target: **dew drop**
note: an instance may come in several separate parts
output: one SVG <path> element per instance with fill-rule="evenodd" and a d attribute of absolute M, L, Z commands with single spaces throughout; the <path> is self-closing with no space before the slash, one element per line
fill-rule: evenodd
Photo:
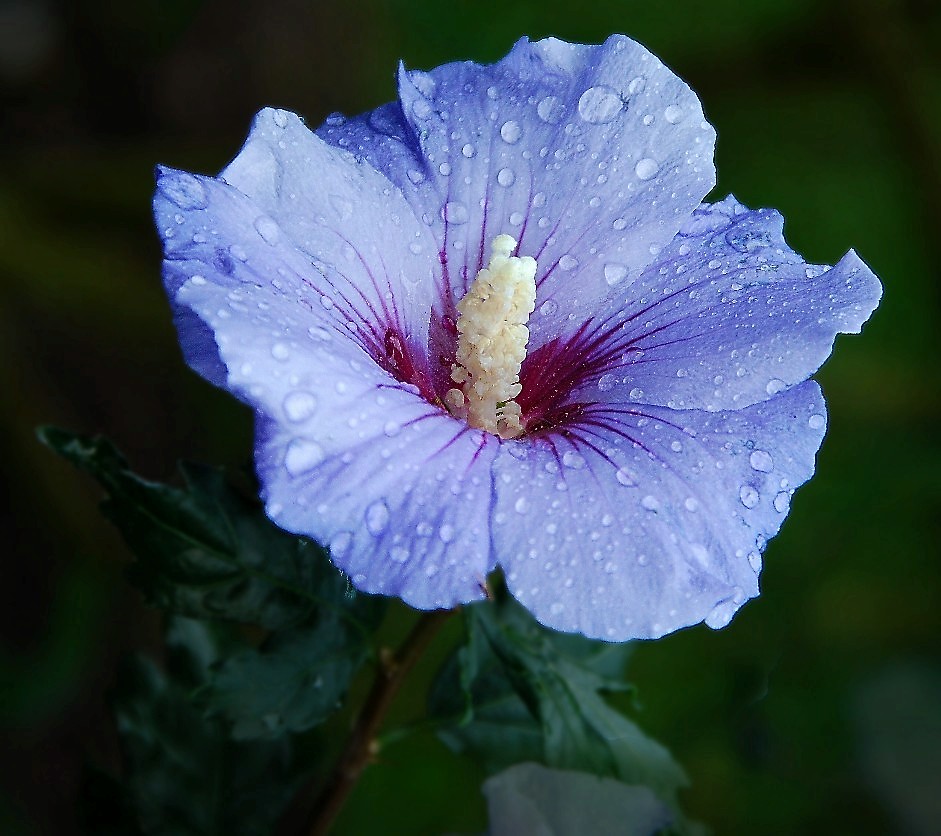
<path fill-rule="evenodd" d="M 462 154 L 465 158 L 471 158 L 475 155 L 476 151 L 473 145 L 469 143 L 463 146 L 461 150 Z"/>
<path fill-rule="evenodd" d="M 786 491 L 781 491 L 774 497 L 773 505 L 776 511 L 783 514 L 788 511 L 790 500 L 790 494 Z"/>
<path fill-rule="evenodd" d="M 420 119 L 425 119 L 432 114 L 432 110 L 431 105 L 424 99 L 416 99 L 412 106 L 412 110 L 416 117 Z"/>
<path fill-rule="evenodd" d="M 368 506 L 365 513 L 365 522 L 367 530 L 374 536 L 381 535 L 385 530 L 388 524 L 390 516 L 388 507 L 381 499 Z"/>
<path fill-rule="evenodd" d="M 628 86 L 628 92 L 633 95 L 641 92 L 645 89 L 646 83 L 646 79 L 642 76 L 638 76 L 631 80 Z"/>
<path fill-rule="evenodd" d="M 552 316 L 558 312 L 558 305 L 556 301 L 551 299 L 548 299 L 541 304 L 539 309 L 541 314 L 545 316 Z"/>
<path fill-rule="evenodd" d="M 290 356 L 290 349 L 285 343 L 277 342 L 271 346 L 271 354 L 274 359 L 281 361 L 286 361 Z"/>
<path fill-rule="evenodd" d="M 339 531 L 329 540 L 329 548 L 332 555 L 336 558 L 342 558 L 348 553 L 353 539 L 352 533 L 348 531 Z"/>
<path fill-rule="evenodd" d="M 617 470 L 615 475 L 618 482 L 620 485 L 628 487 L 633 487 L 637 484 L 632 474 L 625 468 L 622 467 Z"/>
<path fill-rule="evenodd" d="M 453 541 L 455 536 L 455 531 L 454 527 L 448 524 L 445 524 L 440 527 L 438 534 L 440 540 L 444 543 L 449 543 Z"/>
<path fill-rule="evenodd" d="M 425 176 L 423 172 L 413 169 L 407 172 L 408 179 L 414 184 L 417 185 L 421 183 L 425 180 Z"/>
<path fill-rule="evenodd" d="M 323 451 L 319 444 L 309 439 L 296 438 L 289 443 L 286 450 L 284 464 L 286 469 L 291 476 L 298 476 L 311 470 L 324 459 Z"/>
<path fill-rule="evenodd" d="M 267 216 L 261 216 L 254 221 L 254 226 L 257 232 L 264 241 L 270 245 L 275 245 L 279 239 L 279 230 L 278 226 L 274 220 Z"/>
<path fill-rule="evenodd" d="M 669 105 L 664 111 L 664 118 L 671 124 L 676 124 L 682 120 L 684 115 L 683 109 L 677 105 Z"/>
<path fill-rule="evenodd" d="M 290 392 L 284 399 L 282 405 L 286 418 L 290 421 L 296 423 L 300 423 L 305 421 L 312 417 L 316 410 L 317 405 L 317 401 L 315 397 L 312 393 L 304 391 Z"/>
<path fill-rule="evenodd" d="M 510 224 L 514 226 L 519 226 L 524 222 L 525 217 L 522 213 L 518 212 L 514 212 L 510 214 L 509 219 Z"/>
<path fill-rule="evenodd" d="M 572 469 L 580 469 L 584 467 L 586 463 L 584 457 L 579 453 L 572 450 L 568 450 L 563 454 L 562 461 L 563 465 Z"/>
<path fill-rule="evenodd" d="M 760 496 L 757 490 L 753 487 L 749 485 L 743 485 L 740 490 L 739 495 L 741 503 L 745 508 L 752 509 L 759 503 Z"/>
<path fill-rule="evenodd" d="M 514 144 L 521 138 L 522 130 L 518 122 L 514 120 L 509 120 L 503 124 L 500 130 L 501 139 L 510 144 Z"/>
<path fill-rule="evenodd" d="M 599 85 L 587 89 L 580 97 L 577 105 L 580 116 L 586 121 L 593 124 L 601 124 L 609 122 L 618 116 L 624 106 L 624 102 L 615 90 L 605 85 Z"/>
<path fill-rule="evenodd" d="M 466 223 L 468 220 L 468 213 L 467 209 L 463 203 L 456 201 L 452 201 L 445 204 L 443 211 L 443 218 L 446 222 L 457 225 Z"/>
<path fill-rule="evenodd" d="M 648 157 L 638 161 L 635 167 L 635 174 L 639 179 L 644 181 L 649 180 L 656 176 L 659 171 L 659 166 L 656 161 Z"/>
<path fill-rule="evenodd" d="M 390 549 L 390 557 L 392 561 L 400 564 L 405 562 L 409 556 L 409 551 L 405 548 L 401 546 L 395 546 Z"/>
<path fill-rule="evenodd" d="M 497 175 L 497 182 L 504 187 L 508 187 L 512 185 L 515 180 L 515 175 L 512 169 L 508 168 L 501 168 Z"/>
<path fill-rule="evenodd" d="M 276 126 L 282 129 L 286 127 L 288 123 L 288 117 L 285 111 L 279 109 L 273 111 L 272 118 Z"/>
<path fill-rule="evenodd" d="M 605 281 L 609 286 L 613 286 L 619 283 L 624 279 L 628 272 L 627 266 L 617 263 L 609 263 L 604 266 L 603 270 Z"/>
<path fill-rule="evenodd" d="M 786 383 L 782 380 L 775 378 L 770 379 L 765 388 L 768 395 L 774 395 L 786 389 Z"/>
<path fill-rule="evenodd" d="M 603 392 L 607 392 L 613 389 L 617 381 L 616 375 L 609 373 L 605 373 L 599 379 L 597 385 L 599 390 Z"/>
<path fill-rule="evenodd" d="M 816 430 L 823 429 L 826 423 L 826 419 L 824 415 L 820 414 L 813 414 L 808 419 L 808 423 L 809 427 Z"/>
<path fill-rule="evenodd" d="M 233 258 L 244 263 L 248 260 L 248 254 L 242 247 L 237 244 L 234 244 L 229 246 L 229 252 Z"/>
<path fill-rule="evenodd" d="M 751 466 L 755 471 L 767 473 L 773 470 L 774 463 L 771 455 L 767 451 L 756 449 L 751 454 L 749 460 Z"/>
<path fill-rule="evenodd" d="M 562 270 L 569 271 L 575 269 L 578 265 L 578 260 L 573 256 L 569 254 L 564 254 L 559 261 L 559 265 Z"/>
<path fill-rule="evenodd" d="M 563 106 L 558 98 L 554 96 L 546 96 L 537 104 L 537 113 L 540 119 L 548 123 L 553 124 L 557 123 L 561 118 L 563 110 Z"/>
<path fill-rule="evenodd" d="M 660 507 L 660 503 L 658 499 L 651 495 L 647 495 L 640 501 L 643 508 L 649 511 L 656 512 Z"/>
<path fill-rule="evenodd" d="M 515 501 L 514 508 L 517 513 L 523 514 L 527 512 L 529 508 L 529 501 L 525 496 L 521 496 Z"/>

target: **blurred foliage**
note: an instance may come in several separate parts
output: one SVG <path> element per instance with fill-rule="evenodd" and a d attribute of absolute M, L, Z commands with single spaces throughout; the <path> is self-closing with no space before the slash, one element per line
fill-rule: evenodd
<path fill-rule="evenodd" d="M 692 85 L 718 131 L 719 196 L 732 191 L 749 206 L 776 206 L 786 217 L 789 242 L 811 262 L 833 261 L 853 245 L 885 282 L 886 298 L 862 337 L 844 338 L 820 375 L 832 414 L 815 479 L 796 495 L 788 524 L 767 550 L 762 593 L 721 633 L 698 627 L 639 648 L 631 661 L 643 727 L 667 744 L 690 777 L 683 808 L 721 833 L 919 833 L 913 802 L 885 787 L 941 784 L 937 759 L 898 757 L 891 783 L 873 762 L 903 718 L 940 711 L 936 687 L 891 690 L 894 725 L 881 716 L 872 686 L 904 661 L 936 673 L 941 665 L 941 538 L 938 356 L 941 279 L 933 249 L 941 220 L 941 10 L 933 0 L 720 0 L 542 2 L 375 0 L 293 0 L 116 4 L 93 0 L 6 0 L 0 7 L 0 230 L 0 324 L 5 530 L 13 534 L 3 566 L 0 724 L 8 741 L 1 760 L 0 832 L 17 834 L 74 832 L 73 804 L 86 760 L 114 772 L 122 758 L 103 695 L 115 686 L 119 658 L 129 649 L 161 650 L 156 618 L 122 577 L 126 547 L 96 512 L 97 491 L 34 442 L 33 426 L 46 422 L 109 434 L 147 474 L 165 477 L 179 457 L 243 466 L 251 444 L 251 415 L 184 369 L 159 283 L 159 251 L 148 211 L 156 161 L 211 173 L 235 154 L 253 112 L 266 103 L 294 108 L 315 125 L 331 110 L 359 111 L 392 98 L 395 61 L 422 68 L 457 59 L 493 60 L 523 33 L 597 42 L 617 30 L 642 41 Z M 481 773 L 422 732 L 388 749 L 381 769 L 369 770 L 339 823 L 338 833 L 369 833 L 368 809 L 383 809 L 386 834 L 482 828 Z M 415 718 L 438 657 L 420 670 L 391 718 L 394 725 Z M 406 617 L 396 607 L 383 629 L 393 638 Z"/>

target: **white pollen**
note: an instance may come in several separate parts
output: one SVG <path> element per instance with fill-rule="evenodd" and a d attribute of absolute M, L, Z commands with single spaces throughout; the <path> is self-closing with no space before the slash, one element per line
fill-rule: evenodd
<path fill-rule="evenodd" d="M 451 379 L 462 387 L 449 390 L 444 401 L 454 414 L 466 419 L 471 426 L 508 438 L 515 438 L 523 432 L 520 409 L 514 399 L 521 393 L 519 376 L 529 337 L 528 320 L 535 307 L 536 286 L 535 282 L 536 262 L 532 257 L 511 257 L 518 244 L 510 235 L 502 234 L 493 241 L 491 258 L 488 266 L 480 270 L 467 293 L 458 304 L 458 341 Z"/>

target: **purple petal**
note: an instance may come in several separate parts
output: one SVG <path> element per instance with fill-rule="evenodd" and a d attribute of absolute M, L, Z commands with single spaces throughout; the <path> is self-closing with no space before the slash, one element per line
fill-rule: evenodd
<path fill-rule="evenodd" d="M 554 336 L 555 326 L 571 313 L 590 311 L 596 301 L 611 292 L 603 274 L 606 264 L 635 277 L 652 258 L 652 252 L 668 241 L 714 183 L 713 134 L 691 89 L 645 49 L 623 36 L 613 36 L 601 46 L 572 45 L 551 38 L 534 44 L 522 39 L 505 59 L 489 67 L 468 62 L 445 65 L 427 73 L 401 70 L 398 102 L 351 121 L 331 120 L 319 131 L 327 141 L 352 150 L 391 177 L 433 231 L 447 259 L 447 278 L 458 299 L 485 261 L 491 239 L 505 231 L 520 240 L 519 253 L 538 259 L 541 308 L 530 324 L 534 346 Z"/>
<path fill-rule="evenodd" d="M 882 287 L 872 271 L 851 251 L 833 268 L 807 264 L 783 242 L 783 217 L 771 210 L 749 211 L 730 197 L 718 204 L 701 207 L 637 281 L 620 283 L 595 319 L 610 334 L 603 347 L 617 358 L 604 369 L 605 399 L 709 410 L 736 409 L 756 403 L 807 379 L 829 356 L 837 333 L 857 333 L 878 304 Z"/>
<path fill-rule="evenodd" d="M 166 246 L 165 274 L 183 344 L 195 368 L 251 405 L 258 413 L 257 466 L 269 515 L 284 529 L 314 537 L 331 547 L 334 560 L 363 591 L 396 595 L 418 608 L 447 607 L 482 597 L 485 575 L 493 567 L 488 530 L 491 499 L 491 466 L 499 442 L 459 422 L 380 368 L 333 306 L 324 307 L 318 274 L 307 255 L 294 248 L 286 237 L 258 234 L 256 220 L 266 218 L 247 197 L 222 181 L 162 170 L 154 209 Z M 197 345 L 206 355 L 193 356 Z"/>
<path fill-rule="evenodd" d="M 366 385 L 355 375 L 341 404 L 334 396 L 328 398 L 330 413 L 324 411 L 308 429 L 274 421 L 259 422 L 257 464 L 269 516 L 283 529 L 311 536 L 329 546 L 334 563 L 363 591 L 395 596 L 420 609 L 447 608 L 483 597 L 487 573 L 493 568 L 489 536 L 491 496 L 491 468 L 498 446 L 495 439 L 453 420 L 412 393 Z M 335 382 L 347 380 L 341 370 Z"/>
<path fill-rule="evenodd" d="M 310 257 L 331 286 L 330 296 L 343 316 L 366 322 L 384 322 L 422 345 L 426 344 L 431 304 L 437 294 L 435 280 L 439 265 L 437 246 L 427 227 L 420 223 L 398 189 L 371 166 L 358 161 L 350 153 L 327 144 L 310 131 L 296 115 L 282 110 L 264 109 L 256 117 L 249 136 L 239 154 L 222 173 L 222 178 L 245 194 L 269 217 L 262 229 L 271 237 L 286 236 L 293 245 Z"/>
<path fill-rule="evenodd" d="M 703 620 L 712 627 L 724 626 L 743 602 L 757 594 L 761 551 L 787 515 L 791 493 L 811 476 L 826 424 L 824 403 L 816 382 L 807 382 L 757 405 L 734 412 L 678 411 L 647 405 L 631 411 L 612 405 L 588 412 L 569 434 L 504 445 L 494 464 L 497 498 L 494 519 L 494 547 L 512 593 L 547 626 L 609 640 L 656 637 Z"/>
<path fill-rule="evenodd" d="M 264 290 L 292 317 L 309 314 L 308 328 L 319 317 L 322 327 L 337 327 L 336 320 L 324 309 L 323 292 L 329 288 L 325 279 L 317 273 L 308 256 L 299 252 L 284 239 L 266 238 L 258 231 L 274 222 L 241 193 L 217 180 L 162 167 L 158 171 L 157 191 L 154 198 L 155 221 L 164 245 L 163 275 L 185 357 L 195 370 L 217 385 L 226 385 L 226 375 L 212 329 L 177 296 L 186 283 L 209 283 L 227 290 L 223 305 L 233 315 L 256 305 L 253 294 Z"/>

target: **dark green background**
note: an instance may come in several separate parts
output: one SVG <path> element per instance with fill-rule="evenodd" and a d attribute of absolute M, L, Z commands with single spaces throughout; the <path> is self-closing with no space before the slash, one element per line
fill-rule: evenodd
<path fill-rule="evenodd" d="M 253 113 L 264 104 L 292 108 L 317 125 L 332 109 L 356 113 L 392 98 L 395 61 L 423 69 L 453 59 L 495 60 L 522 34 L 596 42 L 617 30 L 642 41 L 693 86 L 718 132 L 719 197 L 731 191 L 746 204 L 781 209 L 789 240 L 810 262 L 834 262 L 852 245 L 883 279 L 886 297 L 862 337 L 842 337 L 820 376 L 833 414 L 814 480 L 797 494 L 788 524 L 767 550 L 762 593 L 722 632 L 697 627 L 639 648 L 632 669 L 643 706 L 640 722 L 672 748 L 693 779 L 685 807 L 719 833 L 931 834 L 941 832 L 941 574 L 939 559 L 939 305 L 941 301 L 941 15 L 935 2 L 772 0 L 534 2 L 373 0 L 369 2 L 147 0 L 137 3 L 0 0 L 0 81 L 3 85 L 0 160 L 0 441 L 6 545 L 0 582 L 0 725 L 9 742 L 0 749 L 0 832 L 73 833 L 73 807 L 84 762 L 119 769 L 118 745 L 103 703 L 118 660 L 128 649 L 159 649 L 159 615 L 147 609 L 122 577 L 127 550 L 96 512 L 97 488 L 35 442 L 32 426 L 50 421 L 79 431 L 108 433 L 145 475 L 168 479 L 178 456 L 242 466 L 250 451 L 250 417 L 232 399 L 203 383 L 183 367 L 159 281 L 159 248 L 148 213 L 156 161 L 211 174 L 237 151 Z M 478 772 L 421 734 L 397 744 L 367 776 L 340 822 L 343 833 L 428 833 L 484 827 Z M 426 664 L 392 720 L 418 713 Z"/>

